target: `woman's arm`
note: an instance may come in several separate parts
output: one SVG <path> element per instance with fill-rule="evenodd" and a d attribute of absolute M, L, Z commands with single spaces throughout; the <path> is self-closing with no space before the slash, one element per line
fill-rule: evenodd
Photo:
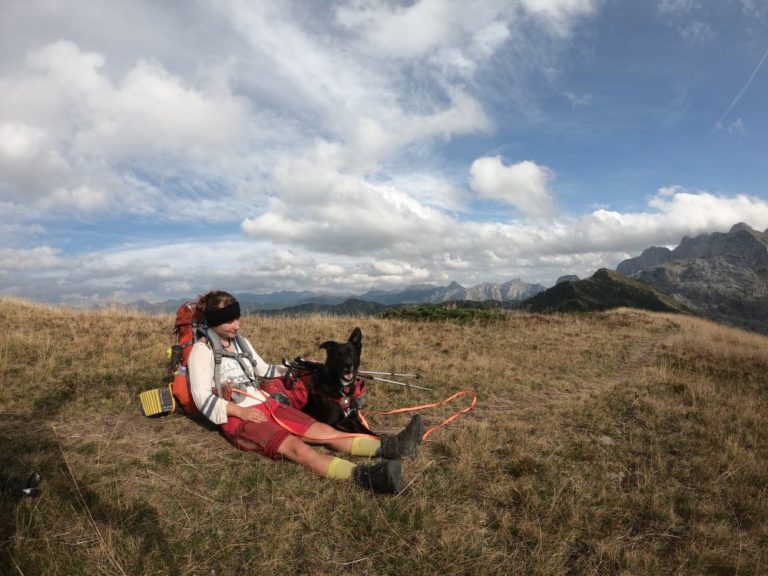
<path fill-rule="evenodd" d="M 259 410 L 252 407 L 243 407 L 238 405 L 233 402 L 227 402 L 226 407 L 227 415 L 235 417 L 244 420 L 256 422 L 263 422 L 267 420 L 266 416 Z"/>
<path fill-rule="evenodd" d="M 205 417 L 215 424 L 221 424 L 226 423 L 229 412 L 227 407 L 230 403 L 212 393 L 214 386 L 214 359 L 212 350 L 203 342 L 199 341 L 194 344 L 188 360 L 188 371 L 191 393 L 196 406 Z"/>

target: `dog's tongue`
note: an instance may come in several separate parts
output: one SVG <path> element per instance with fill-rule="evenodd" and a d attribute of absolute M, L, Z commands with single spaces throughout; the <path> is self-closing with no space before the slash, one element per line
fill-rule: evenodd
<path fill-rule="evenodd" d="M 351 371 L 347 371 L 349 372 L 344 372 L 343 377 L 346 381 L 351 381 L 353 378 L 354 373 Z"/>

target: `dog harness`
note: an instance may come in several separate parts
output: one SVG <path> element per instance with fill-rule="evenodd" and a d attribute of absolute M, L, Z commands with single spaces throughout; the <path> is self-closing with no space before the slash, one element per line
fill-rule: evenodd
<path fill-rule="evenodd" d="M 267 392 L 278 400 L 288 404 L 297 409 L 303 409 L 307 403 L 310 392 L 317 397 L 339 406 L 345 418 L 363 406 L 367 389 L 365 380 L 361 378 L 356 379 L 348 385 L 339 388 L 340 395 L 336 396 L 325 393 L 314 386 L 315 367 L 298 368 L 290 365 L 288 372 L 281 378 L 270 379 L 262 383 L 261 389 Z M 281 397 L 285 397 L 285 401 Z"/>
<path fill-rule="evenodd" d="M 341 396 L 333 396 L 322 392 L 318 390 L 313 386 L 312 393 L 317 396 L 339 405 L 345 417 L 348 417 L 352 413 L 362 408 L 367 390 L 366 384 L 363 379 L 359 378 L 347 385 L 340 388 Z"/>

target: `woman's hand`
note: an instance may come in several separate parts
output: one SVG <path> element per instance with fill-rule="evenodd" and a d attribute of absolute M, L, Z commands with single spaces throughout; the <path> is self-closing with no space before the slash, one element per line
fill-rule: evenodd
<path fill-rule="evenodd" d="M 242 407 L 230 401 L 227 405 L 227 414 L 245 421 L 250 421 L 258 423 L 267 421 L 267 417 L 259 410 L 252 407 Z"/>

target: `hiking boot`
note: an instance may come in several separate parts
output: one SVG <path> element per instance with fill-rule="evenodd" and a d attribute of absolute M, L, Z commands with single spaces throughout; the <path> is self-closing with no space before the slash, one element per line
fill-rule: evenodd
<path fill-rule="evenodd" d="M 416 414 L 404 429 L 395 436 L 383 435 L 380 437 L 381 445 L 381 457 L 389 459 L 405 459 L 415 457 L 418 446 L 422 439 L 424 432 L 424 427 L 420 415 Z"/>
<path fill-rule="evenodd" d="M 374 465 L 357 465 L 354 469 L 353 476 L 356 483 L 375 492 L 389 494 L 397 494 L 401 489 L 402 480 L 401 477 L 401 465 L 399 461 L 395 460 L 388 460 Z"/>

